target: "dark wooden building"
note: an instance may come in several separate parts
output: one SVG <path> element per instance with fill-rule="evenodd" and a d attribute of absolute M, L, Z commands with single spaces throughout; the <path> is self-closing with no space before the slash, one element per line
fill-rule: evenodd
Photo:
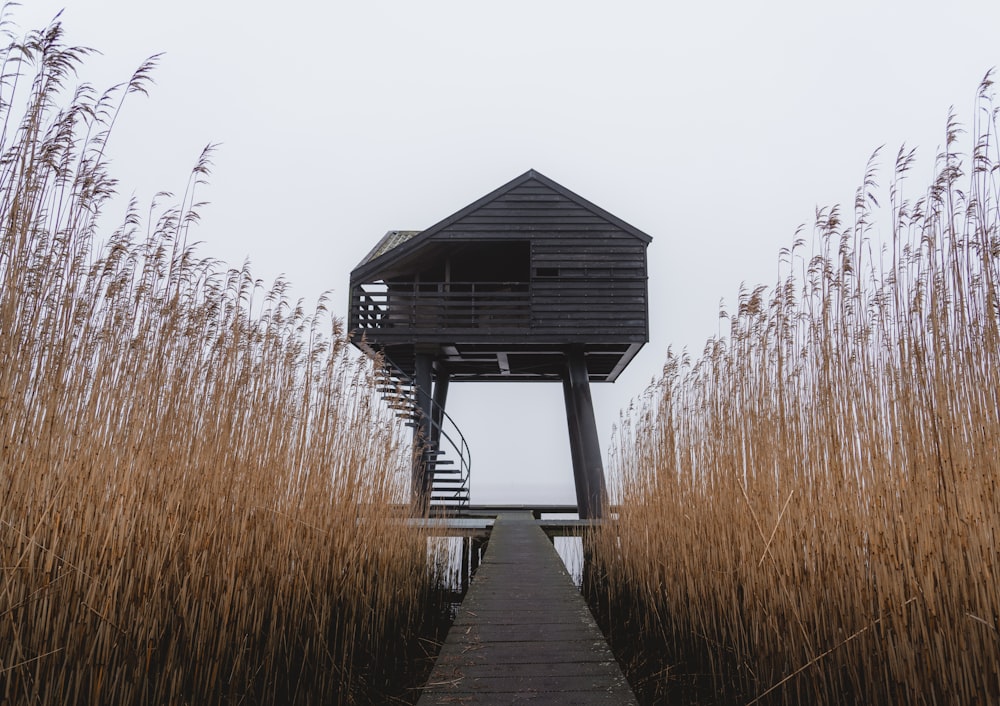
<path fill-rule="evenodd" d="M 349 324 L 353 343 L 370 354 L 381 353 L 398 376 L 412 383 L 418 431 L 429 453 L 414 467 L 415 496 L 429 498 L 435 472 L 435 439 L 450 381 L 561 381 L 565 390 L 579 509 L 582 517 L 597 516 L 604 491 L 603 471 L 588 383 L 614 381 L 648 339 L 646 248 L 652 238 L 532 169 L 424 231 L 389 231 L 351 273 Z"/>

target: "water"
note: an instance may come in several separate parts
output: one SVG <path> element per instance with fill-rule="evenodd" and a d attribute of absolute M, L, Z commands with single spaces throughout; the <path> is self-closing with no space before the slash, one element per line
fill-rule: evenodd
<path fill-rule="evenodd" d="M 554 537 L 555 548 L 567 569 L 576 587 L 580 589 L 582 585 L 583 565 L 583 553 L 582 538 L 578 537 Z"/>
<path fill-rule="evenodd" d="M 430 537 L 428 541 L 428 562 L 430 566 L 435 566 L 444 589 L 463 594 L 467 586 L 462 586 L 466 572 L 472 574 L 472 565 L 475 559 L 471 556 L 473 547 L 468 548 L 469 555 L 468 562 L 463 568 L 463 542 L 469 542 L 469 538 L 455 537 Z M 555 537 L 553 540 L 554 546 L 577 588 L 581 588 L 583 571 L 583 558 L 582 539 L 578 537 Z"/>

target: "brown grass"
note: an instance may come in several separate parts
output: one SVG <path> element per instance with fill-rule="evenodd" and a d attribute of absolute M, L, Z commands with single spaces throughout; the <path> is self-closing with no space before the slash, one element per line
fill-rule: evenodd
<path fill-rule="evenodd" d="M 669 353 L 662 376 L 623 419 L 613 456 L 622 507 L 616 530 L 597 536 L 597 555 L 607 579 L 605 597 L 621 631 L 627 621 L 647 642 L 666 649 L 665 664 L 635 664 L 645 694 L 689 700 L 701 688 L 728 703 L 988 704 L 1000 700 L 1000 491 L 1000 299 L 1000 192 L 997 119 L 987 75 L 981 87 L 969 155 L 957 152 L 962 131 L 952 116 L 931 187 L 915 199 L 905 194 L 914 153 L 900 149 L 886 199 L 880 199 L 873 157 L 847 222 L 836 207 L 817 212 L 810 253 L 802 236 L 780 256 L 785 274 L 775 287 L 741 291 L 735 312 L 725 313 L 729 336 L 710 340 L 697 360 Z"/>
<path fill-rule="evenodd" d="M 349 357 L 340 322 L 328 316 L 323 301 L 312 315 L 288 299 L 285 281 L 265 290 L 246 267 L 231 270 L 197 256 L 187 237 L 199 214 L 195 194 L 209 169 L 210 149 L 203 154 L 177 207 L 152 206 L 146 220 L 133 202 L 104 245 L 97 240 L 116 186 L 104 161 L 105 143 L 127 93 L 145 92 L 154 61 L 144 64 L 129 82 L 104 93 L 69 86 L 87 50 L 65 46 L 58 23 L 10 45 L 2 55 L 0 179 L 0 702 L 28 704 L 330 703 L 372 699 L 400 667 L 403 646 L 415 639 L 429 584 L 425 538 L 392 517 L 391 505 L 405 502 L 409 450 L 394 420 L 372 394 L 371 365 Z"/>

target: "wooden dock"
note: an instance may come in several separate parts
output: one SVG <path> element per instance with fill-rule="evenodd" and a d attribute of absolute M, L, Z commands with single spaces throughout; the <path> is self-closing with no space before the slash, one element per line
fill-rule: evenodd
<path fill-rule="evenodd" d="M 573 583 L 555 549 L 529 512 L 502 513 L 494 524 L 486 554 L 444 644 L 418 705 L 536 703 L 557 706 L 565 704 L 604 704 L 625 705 L 637 703 L 584 600 Z"/>

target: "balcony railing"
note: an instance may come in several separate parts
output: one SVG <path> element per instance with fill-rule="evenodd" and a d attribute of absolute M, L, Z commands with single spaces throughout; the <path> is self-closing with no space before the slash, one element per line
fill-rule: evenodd
<path fill-rule="evenodd" d="M 352 323 L 354 328 L 364 331 L 388 329 L 419 329 L 426 330 L 474 328 L 529 328 L 531 320 L 529 284 L 525 282 L 462 282 L 434 283 L 420 283 L 363 285 L 355 290 L 352 297 Z"/>

